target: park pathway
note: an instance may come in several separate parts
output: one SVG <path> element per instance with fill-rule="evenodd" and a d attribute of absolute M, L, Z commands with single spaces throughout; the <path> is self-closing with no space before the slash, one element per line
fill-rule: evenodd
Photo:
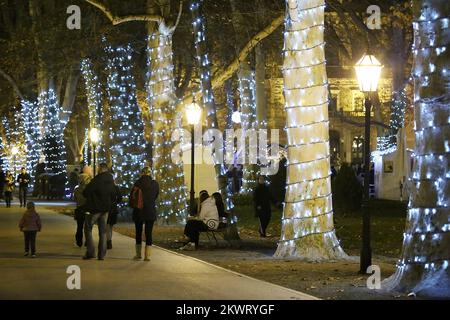
<path fill-rule="evenodd" d="M 41 216 L 43 228 L 37 239 L 37 259 L 23 258 L 23 237 L 17 226 L 23 210 L 16 204 L 10 209 L 0 206 L 0 287 L 0 299 L 154 299 L 189 300 L 272 299 L 276 300 L 307 299 L 314 299 L 314 297 L 289 289 L 251 278 L 217 267 L 195 259 L 155 247 L 151 262 L 133 261 L 134 241 L 128 237 L 115 233 L 113 237 L 114 248 L 107 255 L 104 261 L 93 260 L 85 261 L 81 260 L 84 250 L 74 246 L 75 221 L 71 218 L 43 208 L 44 204 L 38 205 L 37 209 Z M 71 264 L 81 268 L 81 290 L 69 290 L 66 283 L 69 276 L 66 271 Z"/>

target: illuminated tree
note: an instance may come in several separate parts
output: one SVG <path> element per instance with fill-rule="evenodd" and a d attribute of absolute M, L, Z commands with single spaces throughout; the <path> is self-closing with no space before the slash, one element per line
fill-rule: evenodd
<path fill-rule="evenodd" d="M 385 287 L 394 290 L 410 292 L 439 297 L 450 297 L 450 173 L 449 169 L 450 159 L 450 99 L 448 62 L 450 58 L 448 47 L 450 40 L 448 33 L 450 12 L 447 0 L 423 0 L 413 2 L 415 22 L 413 23 L 415 35 L 414 46 L 414 66 L 413 73 L 415 88 L 415 126 L 416 134 L 415 159 L 411 182 L 411 193 L 401 259 L 398 264 L 396 273 L 385 283 Z"/>
<path fill-rule="evenodd" d="M 140 171 L 145 161 L 145 145 L 141 112 L 137 103 L 135 81 L 131 69 L 132 49 L 130 46 L 114 48 L 110 46 L 106 46 L 106 51 L 108 55 L 107 72 L 108 70 L 107 86 L 107 90 L 110 109 L 111 123 L 110 134 L 112 163 L 114 171 L 118 172 L 117 183 L 123 188 L 129 192 L 134 182 L 139 176 Z"/>
<path fill-rule="evenodd" d="M 295 257 L 307 260 L 337 259 L 346 257 L 336 237 L 334 227 L 330 175 L 328 100 L 328 94 L 326 68 L 324 53 L 324 0 L 287 0 L 287 13 L 285 31 L 284 75 L 287 119 L 288 153 L 287 186 L 282 223 L 282 234 L 275 257 Z"/>

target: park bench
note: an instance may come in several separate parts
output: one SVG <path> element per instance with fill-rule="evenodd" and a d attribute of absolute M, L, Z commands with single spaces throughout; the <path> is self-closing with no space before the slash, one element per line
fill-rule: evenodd
<path fill-rule="evenodd" d="M 210 242 L 215 241 L 216 246 L 218 246 L 218 241 L 217 236 L 219 236 L 231 246 L 240 244 L 240 239 L 237 230 L 236 225 L 230 222 L 230 218 L 229 216 L 223 220 L 225 221 L 220 222 L 217 229 L 208 228 L 208 230 L 202 231 L 207 237 Z M 213 220 L 208 220 L 206 224 L 211 227 Z"/>

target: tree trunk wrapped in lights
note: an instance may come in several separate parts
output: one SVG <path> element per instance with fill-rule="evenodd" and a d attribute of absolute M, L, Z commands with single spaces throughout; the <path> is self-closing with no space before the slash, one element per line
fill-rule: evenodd
<path fill-rule="evenodd" d="M 336 237 L 334 228 L 330 176 L 328 101 L 327 79 L 324 52 L 324 0 L 287 0 L 287 11 L 285 37 L 284 72 L 287 121 L 286 127 L 288 139 L 288 157 L 287 186 L 282 224 L 282 235 L 275 256 L 280 258 L 293 257 L 316 261 L 330 259 L 347 258 Z"/>
<path fill-rule="evenodd" d="M 87 58 L 81 61 L 81 71 L 84 79 L 87 102 L 88 106 L 89 120 L 89 129 L 96 128 L 103 133 L 104 129 L 102 103 L 102 94 L 101 85 L 96 74 L 95 74 L 93 66 L 91 59 Z M 106 161 L 105 152 L 105 145 L 101 138 L 99 144 L 96 148 L 98 154 L 96 155 L 98 163 L 104 162 Z M 88 144 L 85 143 L 84 148 L 88 150 Z"/>
<path fill-rule="evenodd" d="M 176 117 L 176 101 L 173 70 L 172 30 L 168 30 L 160 27 L 149 35 L 148 46 L 148 60 L 149 70 L 147 88 L 150 111 L 152 134 L 152 157 L 154 176 L 159 183 L 162 191 L 158 200 L 158 211 L 161 217 L 168 222 L 181 222 L 186 218 L 187 214 L 187 202 L 186 204 L 187 193 L 184 180 L 184 173 L 182 164 L 173 163 L 171 155 L 175 144 L 171 139 L 171 135 L 177 126 Z"/>
<path fill-rule="evenodd" d="M 190 8 L 192 12 L 193 22 L 194 39 L 198 63 L 198 67 L 201 84 L 203 106 L 206 112 L 206 117 L 208 129 L 218 129 L 218 124 L 215 104 L 214 100 L 210 69 L 211 69 L 208 54 L 206 40 L 206 35 L 205 18 L 202 11 L 203 0 L 193 0 L 191 3 Z M 226 180 L 227 168 L 223 163 L 216 163 L 215 166 L 216 177 L 219 189 L 228 210 L 232 208 L 233 206 L 230 195 L 228 194 L 227 187 L 227 178 Z"/>
<path fill-rule="evenodd" d="M 131 69 L 132 50 L 130 46 L 114 48 L 108 46 L 106 49 L 108 56 L 108 60 L 107 69 L 108 73 L 107 84 L 107 91 L 110 108 L 111 124 L 110 135 L 113 170 L 118 173 L 117 178 L 117 182 L 124 190 L 124 192 L 129 192 L 133 184 L 138 177 L 144 163 L 145 153 L 145 145 L 141 112 L 137 103 L 135 81 Z"/>
<path fill-rule="evenodd" d="M 424 0 L 413 2 L 415 19 L 414 26 L 415 39 L 414 48 L 414 62 L 413 74 L 415 86 L 415 133 L 416 137 L 415 158 L 411 181 L 411 191 L 406 228 L 404 235 L 402 255 L 395 274 L 384 283 L 386 288 L 437 297 L 450 297 L 450 169 L 450 74 L 448 69 L 450 36 L 449 32 L 450 14 L 447 0 Z"/>
<path fill-rule="evenodd" d="M 38 104 L 25 100 L 21 101 L 22 109 L 21 115 L 23 120 L 25 136 L 25 139 L 27 150 L 26 156 L 27 170 L 31 177 L 30 186 L 33 187 L 35 180 L 35 173 L 36 167 L 39 162 L 41 151 L 41 137 L 40 133 Z"/>

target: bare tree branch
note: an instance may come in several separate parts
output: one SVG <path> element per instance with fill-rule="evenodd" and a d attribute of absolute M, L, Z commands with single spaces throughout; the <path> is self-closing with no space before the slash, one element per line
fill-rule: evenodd
<path fill-rule="evenodd" d="M 245 60 L 258 43 L 270 35 L 283 23 L 284 19 L 284 15 L 278 17 L 274 20 L 264 29 L 254 36 L 244 47 L 240 52 L 237 58 L 226 68 L 216 72 L 217 76 L 212 79 L 212 89 L 216 89 L 221 86 L 222 86 L 225 81 L 232 77 L 234 73 L 238 70 L 241 62 Z M 193 99 L 193 95 L 189 95 L 182 99 L 182 104 L 187 103 Z M 201 91 L 197 91 L 195 98 L 199 101 L 202 95 Z"/>
<path fill-rule="evenodd" d="M 159 24 L 164 23 L 164 19 L 158 15 L 151 15 L 147 14 L 139 15 L 129 15 L 121 17 L 115 15 L 104 5 L 96 0 L 84 0 L 87 2 L 101 10 L 107 17 L 111 21 L 113 25 L 117 25 L 123 23 L 132 21 L 136 21 L 155 22 Z"/>
<path fill-rule="evenodd" d="M 15 80 L 9 75 L 0 68 L 0 75 L 6 79 L 10 84 L 18 97 L 22 100 L 24 100 L 24 97 L 21 92 Z"/>

